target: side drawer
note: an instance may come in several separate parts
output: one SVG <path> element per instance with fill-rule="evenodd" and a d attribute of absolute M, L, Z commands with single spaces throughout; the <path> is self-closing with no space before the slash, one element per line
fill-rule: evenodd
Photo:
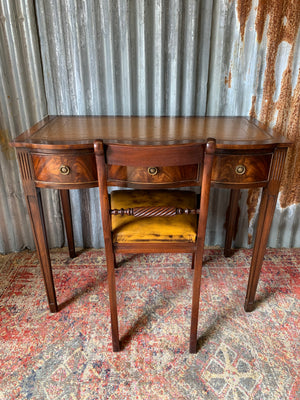
<path fill-rule="evenodd" d="M 108 180 L 124 185 L 129 184 L 142 184 L 152 185 L 166 184 L 164 185 L 177 184 L 182 185 L 197 182 L 199 178 L 199 167 L 197 163 L 192 165 L 164 167 L 133 167 L 113 165 L 108 165 Z"/>
<path fill-rule="evenodd" d="M 97 186 L 97 172 L 95 158 L 93 152 L 86 152 L 77 154 L 64 152 L 60 154 L 56 153 L 52 154 L 32 153 L 32 159 L 35 177 L 36 182 L 38 186 L 44 186 L 43 183 L 50 183 L 51 187 L 51 183 L 60 185 L 77 185 L 78 187 L 83 186 L 89 187 L 90 186 Z"/>
<path fill-rule="evenodd" d="M 214 159 L 212 175 L 212 179 L 215 183 L 230 184 L 239 184 L 243 185 L 254 184 L 260 184 L 268 180 L 270 164 L 272 157 L 272 153 L 265 154 L 251 155 L 246 154 L 240 155 L 217 154 Z"/>

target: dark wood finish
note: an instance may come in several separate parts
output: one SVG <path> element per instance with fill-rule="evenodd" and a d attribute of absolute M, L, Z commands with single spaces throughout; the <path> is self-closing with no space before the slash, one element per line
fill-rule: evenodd
<path fill-rule="evenodd" d="M 263 186 L 267 183 L 268 179 L 270 163 L 272 158 L 272 153 L 264 154 L 259 155 L 247 154 L 237 155 L 219 154 L 216 158 L 215 156 L 212 180 L 219 183 L 246 185 L 246 187 L 257 186 Z"/>
<path fill-rule="evenodd" d="M 111 215 L 119 215 L 123 216 L 125 215 L 137 217 L 145 217 L 143 218 L 158 216 L 173 216 L 187 214 L 194 214 L 192 215 L 200 214 L 200 209 L 193 209 L 170 207 L 132 207 L 134 208 L 120 209 L 114 209 L 110 210 Z"/>
<path fill-rule="evenodd" d="M 36 185 L 40 187 L 51 187 L 53 183 L 56 186 L 72 188 L 74 186 L 79 187 L 77 186 L 87 187 L 96 186 L 97 182 L 97 174 L 94 154 L 89 151 L 78 151 L 77 153 L 69 152 L 59 152 L 54 154 L 32 153 L 32 160 L 34 168 Z"/>
<path fill-rule="evenodd" d="M 108 178 L 111 183 L 117 186 L 127 186 L 129 184 L 147 183 L 150 185 L 153 183 L 159 183 L 163 185 L 173 184 L 177 184 L 181 186 L 188 186 L 193 184 L 193 182 L 197 181 L 199 175 L 202 171 L 198 171 L 198 164 L 193 164 L 180 167 L 172 166 L 174 167 L 167 167 L 155 166 L 151 168 L 156 170 L 156 173 L 152 175 L 149 171 L 149 167 L 142 167 L 142 168 L 130 166 L 129 167 L 112 165 L 108 165 Z"/>
<path fill-rule="evenodd" d="M 256 234 L 248 283 L 246 298 L 244 307 L 246 311 L 252 311 L 254 308 L 254 300 L 259 278 L 260 273 L 265 252 L 274 212 L 276 205 L 279 189 L 281 179 L 286 156 L 286 151 L 283 149 L 277 149 L 274 154 L 271 167 L 271 174 L 268 186 L 263 189 L 263 190 Z"/>
<path fill-rule="evenodd" d="M 116 262 L 111 231 L 111 223 L 110 206 L 109 195 L 107 191 L 107 172 L 106 168 L 104 147 L 102 142 L 97 142 L 95 145 L 95 150 L 98 174 L 98 180 L 100 183 L 99 187 L 101 211 L 102 213 L 102 223 L 106 256 L 106 260 L 108 276 L 109 294 L 110 303 L 111 323 L 112 339 L 113 351 L 117 352 L 120 350 L 119 331 L 118 324 L 117 305 L 115 277 L 115 272 Z"/>
<path fill-rule="evenodd" d="M 70 258 L 74 258 L 76 257 L 74 240 L 72 222 L 70 199 L 69 190 L 65 189 L 62 189 L 59 191 L 60 193 L 61 200 L 63 212 L 65 225 L 68 244 Z"/>
<path fill-rule="evenodd" d="M 12 144 L 17 150 L 24 191 L 38 253 L 43 273 L 50 309 L 53 313 L 58 310 L 45 229 L 42 206 L 38 188 L 53 188 L 62 190 L 94 187 L 98 185 L 97 175 L 93 144 L 96 139 L 102 139 L 104 144 L 115 143 L 125 146 L 153 146 L 153 153 L 158 145 L 164 145 L 204 143 L 208 137 L 216 137 L 216 152 L 214 158 L 212 177 L 213 186 L 233 189 L 228 217 L 225 249 L 225 253 L 229 253 L 233 236 L 239 188 L 263 187 L 263 193 L 260 207 L 258 224 L 250 271 L 245 308 L 248 312 L 254 308 L 254 298 L 275 206 L 287 148 L 291 145 L 290 141 L 253 119 L 236 117 L 99 117 L 48 116 L 28 130 L 16 138 Z M 186 164 L 178 171 L 172 168 L 168 171 L 159 156 L 151 167 L 158 167 L 161 179 L 154 182 L 165 187 L 195 184 L 195 165 L 198 161 L 186 160 Z M 109 168 L 111 175 L 109 184 L 126 185 L 129 180 L 133 185 L 146 174 L 147 165 L 141 166 L 135 174 L 135 166 L 124 167 L 118 157 Z M 193 245 L 182 248 L 181 244 L 176 244 L 173 250 L 195 252 Z M 63 214 L 71 236 L 70 209 Z M 117 250 L 130 252 L 135 250 L 129 245 L 119 244 Z M 153 187 L 153 176 L 143 180 L 143 187 Z M 246 167 L 245 173 L 236 174 L 236 168 L 241 165 Z M 62 165 L 70 168 L 69 173 L 65 175 L 60 172 Z M 118 173 L 123 169 L 121 181 L 113 181 Z M 138 250 L 148 253 L 151 249 L 145 245 Z M 110 282 L 112 286 L 114 277 L 111 268 Z M 197 171 L 197 180 L 202 175 L 201 171 Z M 113 257 L 109 262 L 113 266 L 115 262 Z M 131 159 L 130 148 L 126 157 Z M 114 325 L 117 329 L 117 321 L 113 321 Z M 118 348 L 118 343 L 114 343 L 114 347 Z"/>
<path fill-rule="evenodd" d="M 203 144 L 190 144 L 162 146 L 122 145 L 116 144 L 114 145 L 107 145 L 107 158 L 111 161 L 107 164 L 108 172 L 108 179 L 111 185 L 151 188 L 166 186 L 164 187 L 185 186 L 199 185 L 199 179 L 202 172 L 199 166 L 199 159 L 193 156 L 196 147 L 200 156 L 203 152 Z M 152 175 L 151 170 L 156 170 Z M 178 160 L 180 160 L 180 166 L 178 166 Z"/>
<path fill-rule="evenodd" d="M 43 212 L 41 201 L 40 191 L 35 187 L 33 177 L 33 168 L 30 155 L 27 151 L 18 150 L 18 159 L 21 171 L 21 175 L 25 197 L 30 218 L 34 239 L 43 275 L 49 306 L 51 312 L 57 312 L 58 309 L 52 272 L 48 245 Z"/>
<path fill-rule="evenodd" d="M 240 190 L 238 189 L 231 189 L 229 208 L 227 213 L 226 228 L 226 233 L 224 249 L 224 257 L 228 257 L 232 256 L 233 252 L 232 247 L 231 249 L 233 239 L 237 229 L 238 215 L 238 204 L 240 197 Z"/>
<path fill-rule="evenodd" d="M 154 247 L 153 243 L 139 243 L 138 248 L 135 244 L 127 243 L 114 243 L 114 247 L 117 253 L 139 254 L 146 253 L 154 253 Z M 194 253 L 196 249 L 195 247 L 195 243 L 191 242 L 185 242 L 181 243 L 175 243 L 168 249 L 168 253 Z M 165 248 L 166 248 L 165 243 L 161 243 L 157 242 L 155 245 L 155 250 L 157 250 L 157 253 L 162 253 Z"/>
<path fill-rule="evenodd" d="M 211 179 L 212 166 L 215 149 L 215 139 L 208 139 L 207 144 L 180 145 L 150 146 L 124 146 L 116 144 L 109 144 L 105 146 L 102 141 L 95 141 L 95 151 L 98 174 L 98 180 L 102 218 L 108 274 L 111 314 L 112 335 L 113 351 L 120 351 L 120 346 L 118 332 L 118 324 L 115 280 L 114 276 L 115 264 L 115 252 L 151 253 L 180 251 L 181 252 L 193 252 L 194 277 L 193 282 L 192 311 L 190 341 L 190 352 L 195 354 L 197 346 L 197 333 L 202 263 Z M 167 207 L 135 207 L 124 210 L 111 210 L 107 188 L 109 184 L 107 174 L 108 170 L 107 165 L 119 163 L 123 166 L 129 165 L 137 168 L 141 165 L 145 167 L 157 164 L 165 166 L 171 166 L 175 168 L 182 167 L 187 163 L 197 161 L 197 170 L 202 171 L 201 176 L 197 174 L 193 183 L 201 186 L 201 194 L 200 209 L 182 209 L 171 206 Z M 148 242 L 120 243 L 114 242 L 112 238 L 111 215 L 131 215 L 136 217 L 173 216 L 190 213 L 199 214 L 199 226 L 195 243 L 174 241 L 162 242 Z M 145 185 L 149 187 L 148 182 L 144 183 L 144 175 L 137 175 L 137 183 L 141 188 Z M 151 189 L 160 188 L 162 182 L 152 182 Z M 131 187 L 131 182 L 127 181 L 127 186 Z"/>
<path fill-rule="evenodd" d="M 109 161 L 107 165 L 116 165 L 136 167 L 149 167 L 158 165 L 159 166 L 173 167 L 178 165 L 178 161 L 180 158 L 180 166 L 186 166 L 194 163 L 199 164 L 199 155 L 203 154 L 203 144 L 194 144 L 173 144 L 161 146 L 162 145 L 146 145 L 148 146 L 136 145 L 137 146 L 114 144 L 116 145 L 107 144 L 107 150 L 106 154 Z M 202 143 L 207 141 L 202 139 Z M 151 161 L 149 165 L 149 160 Z"/>
<path fill-rule="evenodd" d="M 198 222 L 198 230 L 197 235 L 196 250 L 194 254 L 193 266 L 194 272 L 193 284 L 192 307 L 191 325 L 190 336 L 190 353 L 196 353 L 197 349 L 197 336 L 198 318 L 199 310 L 200 290 L 202 267 L 204 248 L 205 236 L 207 220 L 209 201 L 212 167 L 215 149 L 212 143 L 208 143 L 206 150 L 201 188 L 200 211 Z"/>
<path fill-rule="evenodd" d="M 58 150 L 91 148 L 95 139 L 101 139 L 106 143 L 118 143 L 142 145 L 150 145 L 200 142 L 214 136 L 217 142 L 217 149 L 243 149 L 247 150 L 272 149 L 276 147 L 286 147 L 289 142 L 275 131 L 267 128 L 254 119 L 242 117 L 113 117 L 81 116 L 50 116 L 41 121 L 19 136 L 14 142 L 14 147 L 26 147 L 40 149 Z"/>

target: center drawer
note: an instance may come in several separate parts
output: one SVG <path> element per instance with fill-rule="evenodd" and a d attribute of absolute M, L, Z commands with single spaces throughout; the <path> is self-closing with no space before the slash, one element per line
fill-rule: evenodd
<path fill-rule="evenodd" d="M 136 167 L 113 165 L 108 165 L 108 180 L 112 181 L 117 184 L 124 186 L 132 184 L 164 185 L 174 184 L 183 186 L 184 185 L 192 184 L 199 180 L 199 168 L 198 164 L 192 164 L 192 165 L 160 167 L 153 166 L 147 167 Z"/>

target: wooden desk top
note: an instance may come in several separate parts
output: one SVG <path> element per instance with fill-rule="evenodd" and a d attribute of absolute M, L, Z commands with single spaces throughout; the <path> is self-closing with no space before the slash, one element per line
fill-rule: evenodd
<path fill-rule="evenodd" d="M 15 139 L 11 146 L 19 147 L 53 149 L 82 148 L 90 147 L 95 139 L 102 139 L 106 142 L 114 142 L 139 145 L 149 145 L 200 142 L 210 137 L 216 138 L 218 149 L 234 148 L 243 149 L 252 149 L 279 147 L 286 147 L 291 144 L 287 139 L 279 135 L 271 129 L 267 129 L 256 120 L 244 117 L 117 117 L 95 116 L 48 116 Z"/>

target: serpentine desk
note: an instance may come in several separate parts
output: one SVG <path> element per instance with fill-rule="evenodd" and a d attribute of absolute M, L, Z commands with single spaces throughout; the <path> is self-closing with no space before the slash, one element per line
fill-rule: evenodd
<path fill-rule="evenodd" d="M 59 310 L 56 298 L 40 194 L 40 188 L 48 188 L 59 189 L 61 198 L 68 242 L 70 257 L 75 257 L 75 253 L 69 193 L 69 189 L 89 188 L 98 186 L 96 166 L 93 145 L 94 139 L 101 139 L 105 142 L 125 143 L 133 146 L 146 145 L 201 142 L 209 137 L 216 138 L 216 153 L 214 159 L 212 178 L 212 186 L 231 189 L 230 201 L 224 250 L 225 256 L 230 256 L 239 199 L 240 189 L 262 187 L 263 189 L 245 303 L 244 309 L 251 312 L 254 308 L 254 299 L 276 203 L 287 150 L 291 143 L 270 129 L 266 129 L 257 121 L 249 118 L 235 117 L 136 117 L 48 116 L 15 139 L 12 145 L 16 148 L 26 200 L 37 250 L 44 278 L 50 311 L 55 313 Z M 179 175 L 177 170 L 171 182 L 180 183 L 189 182 L 189 171 L 183 168 Z"/>

